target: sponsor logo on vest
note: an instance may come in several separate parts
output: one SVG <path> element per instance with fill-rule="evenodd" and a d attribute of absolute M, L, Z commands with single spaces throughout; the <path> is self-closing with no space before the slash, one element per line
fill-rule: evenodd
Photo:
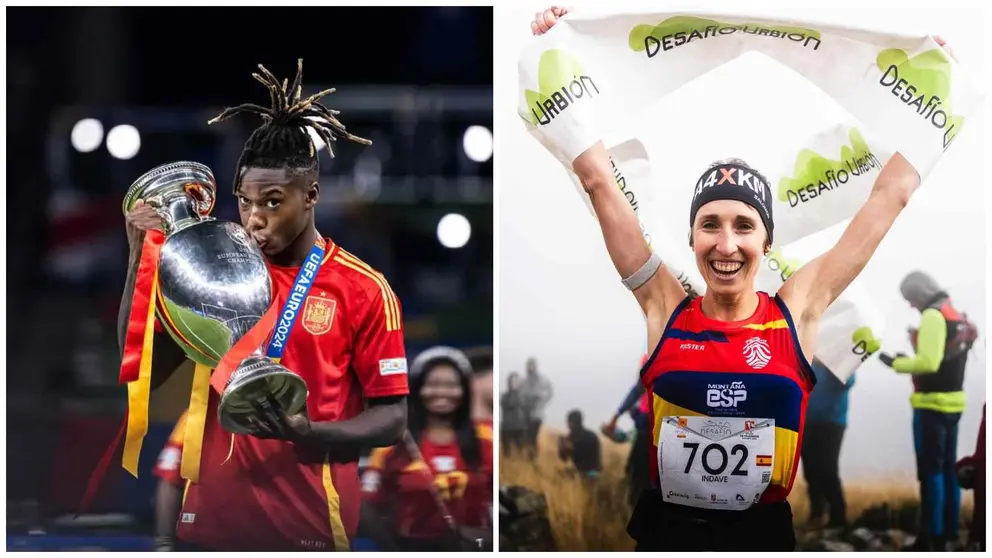
<path fill-rule="evenodd" d="M 745 341 L 743 352 L 748 365 L 755 369 L 761 369 L 765 367 L 771 359 L 771 353 L 769 345 L 763 338 L 757 337 L 752 337 Z"/>
<path fill-rule="evenodd" d="M 707 406 L 719 408 L 720 407 L 727 408 L 736 406 L 747 399 L 747 393 L 745 385 L 741 381 L 736 381 L 730 384 L 709 384 L 706 395 L 707 401 Z"/>

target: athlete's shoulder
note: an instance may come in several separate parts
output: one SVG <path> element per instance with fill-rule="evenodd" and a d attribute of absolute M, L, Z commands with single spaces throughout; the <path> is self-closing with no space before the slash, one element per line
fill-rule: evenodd
<path fill-rule="evenodd" d="M 384 299 L 395 296 L 385 276 L 378 270 L 338 245 L 334 249 L 326 264 L 335 274 L 348 282 L 352 287 L 373 298 L 381 294 Z"/>

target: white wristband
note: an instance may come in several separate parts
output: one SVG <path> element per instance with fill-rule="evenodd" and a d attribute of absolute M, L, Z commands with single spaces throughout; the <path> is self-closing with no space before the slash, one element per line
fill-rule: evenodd
<path fill-rule="evenodd" d="M 633 291 L 640 287 L 653 277 L 662 264 L 662 260 L 658 254 L 652 251 L 651 255 L 647 261 L 634 273 L 621 281 L 629 290 Z"/>

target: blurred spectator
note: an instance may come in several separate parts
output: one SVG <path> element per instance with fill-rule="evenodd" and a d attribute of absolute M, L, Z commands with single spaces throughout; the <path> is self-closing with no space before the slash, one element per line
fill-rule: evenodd
<path fill-rule="evenodd" d="M 962 458 L 957 464 L 957 472 L 959 484 L 964 488 L 974 490 L 974 508 L 972 520 L 969 527 L 968 550 L 985 552 L 986 516 L 986 462 L 985 429 L 986 408 L 983 404 L 983 413 L 974 454 Z"/>
<path fill-rule="evenodd" d="M 184 411 L 158 458 L 154 471 L 155 476 L 159 477 L 155 498 L 155 549 L 161 551 L 170 551 L 176 548 L 176 525 L 182 505 L 182 496 L 186 481 L 181 476 L 181 462 L 187 413 Z"/>
<path fill-rule="evenodd" d="M 427 551 L 458 550 L 463 542 L 453 537 L 436 497 L 441 500 L 465 538 L 475 539 L 488 532 L 490 542 L 492 537 L 492 517 L 493 447 L 491 427 L 471 420 L 472 370 L 463 352 L 447 347 L 434 347 L 419 354 L 410 367 L 409 426 L 411 441 L 374 450 L 362 479 L 362 490 L 365 500 L 362 511 L 363 528 L 371 535 L 381 550 Z"/>
<path fill-rule="evenodd" d="M 523 393 L 521 388 L 522 380 L 518 372 L 511 372 L 507 378 L 507 389 L 501 396 L 501 408 L 500 441 L 501 453 L 506 454 L 512 451 L 520 451 L 525 445 L 525 438 L 527 434 L 529 411 L 526 407 Z"/>
<path fill-rule="evenodd" d="M 844 384 L 818 360 L 814 359 L 811 363 L 817 382 L 809 397 L 806 418 L 806 427 L 801 450 L 803 469 L 807 484 L 810 503 L 810 522 L 820 522 L 825 513 L 829 512 L 827 528 L 846 528 L 846 506 L 839 471 L 839 456 L 847 422 L 849 392 L 855 381 L 854 372 Z"/>
<path fill-rule="evenodd" d="M 567 421 L 569 431 L 567 435 L 560 438 L 558 452 L 561 460 L 570 460 L 580 474 L 587 479 L 596 479 L 602 470 L 602 459 L 600 442 L 596 433 L 584 427 L 582 413 L 576 409 L 568 412 Z"/>
<path fill-rule="evenodd" d="M 553 395 L 552 385 L 548 379 L 538 373 L 536 359 L 532 357 L 526 361 L 526 376 L 522 388 L 525 406 L 529 410 L 528 425 L 525 443 L 532 451 L 536 451 L 539 433 L 544 418 L 545 410 Z"/>
<path fill-rule="evenodd" d="M 466 353 L 473 369 L 472 390 L 473 397 L 472 406 L 472 414 L 473 420 L 486 423 L 492 428 L 493 424 L 493 353 L 491 347 L 469 349 Z"/>

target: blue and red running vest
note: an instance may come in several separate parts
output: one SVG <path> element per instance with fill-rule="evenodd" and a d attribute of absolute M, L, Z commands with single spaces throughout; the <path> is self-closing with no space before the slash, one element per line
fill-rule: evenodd
<path fill-rule="evenodd" d="M 815 376 L 800 347 L 796 326 L 788 309 L 779 297 L 758 291 L 759 303 L 751 318 L 737 322 L 724 322 L 707 318 L 701 310 L 701 298 L 686 297 L 673 312 L 659 344 L 641 371 L 641 382 L 651 397 L 650 414 L 653 450 L 650 457 L 651 482 L 654 489 L 661 489 L 658 462 L 658 443 L 663 416 L 700 417 L 740 417 L 774 419 L 774 459 L 771 465 L 771 478 L 758 503 L 784 502 L 790 491 L 798 468 L 808 395 L 815 384 Z"/>

